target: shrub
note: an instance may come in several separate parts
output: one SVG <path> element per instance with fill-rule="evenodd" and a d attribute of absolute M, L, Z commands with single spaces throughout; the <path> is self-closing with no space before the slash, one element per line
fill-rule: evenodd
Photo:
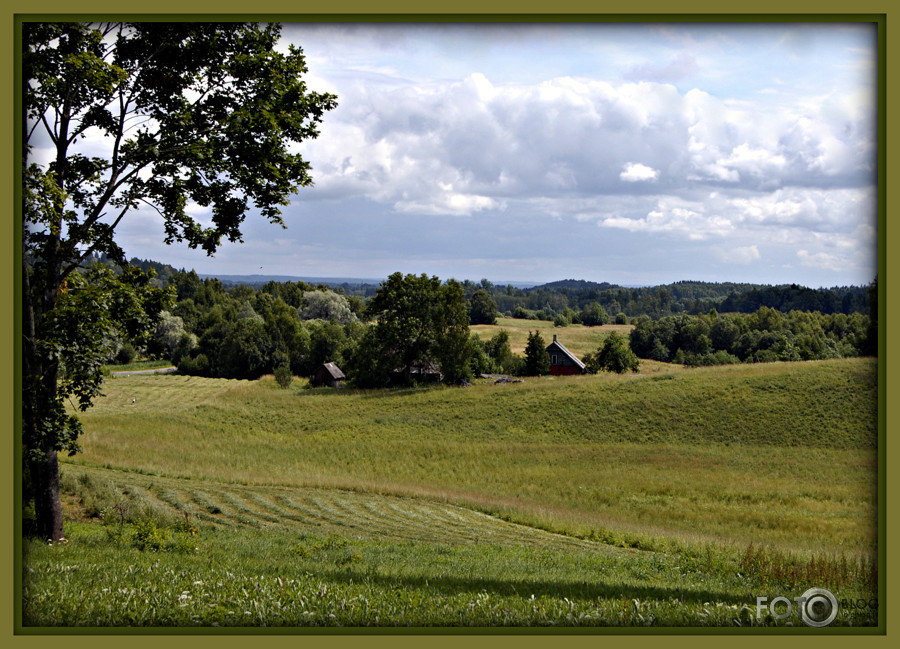
<path fill-rule="evenodd" d="M 202 353 L 193 358 L 189 356 L 183 356 L 178 363 L 178 372 L 182 374 L 200 376 L 209 376 L 209 362 L 207 356 Z"/>
<path fill-rule="evenodd" d="M 124 343 L 119 349 L 116 355 L 115 359 L 118 364 L 128 364 L 133 362 L 137 356 L 137 352 L 133 346 L 129 343 Z"/>
<path fill-rule="evenodd" d="M 287 389 L 290 385 L 292 381 L 292 376 L 290 366 L 286 363 L 284 363 L 275 368 L 274 372 L 275 380 L 282 389 Z"/>
<path fill-rule="evenodd" d="M 638 372 L 639 360 L 629 346 L 624 337 L 614 331 L 606 339 L 595 355 L 589 355 L 587 365 L 592 372 L 605 371 L 620 373 L 627 371 Z"/>
<path fill-rule="evenodd" d="M 163 528 L 158 527 L 157 523 L 150 517 L 141 517 L 134 522 L 133 526 L 132 545 L 139 550 L 145 550 L 158 551 L 166 546 L 168 539 L 168 532 Z"/>

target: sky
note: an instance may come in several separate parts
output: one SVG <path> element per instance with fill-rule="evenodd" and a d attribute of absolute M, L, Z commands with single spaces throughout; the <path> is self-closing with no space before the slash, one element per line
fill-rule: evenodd
<path fill-rule="evenodd" d="M 281 47 L 298 44 L 306 54 L 308 88 L 337 94 L 340 107 L 326 114 L 319 137 L 297 147 L 311 164 L 315 187 L 302 189 L 284 212 L 286 231 L 253 214 L 244 222 L 244 244 L 225 244 L 213 258 L 180 245 L 164 246 L 161 220 L 149 210 L 133 214 L 118 227 L 125 253 L 207 273 L 382 278 L 395 271 L 478 280 L 544 282 L 569 278 L 647 286 L 681 280 L 793 283 L 814 287 L 869 283 L 876 274 L 876 28 L 874 24 L 769 24 L 284 24 Z"/>

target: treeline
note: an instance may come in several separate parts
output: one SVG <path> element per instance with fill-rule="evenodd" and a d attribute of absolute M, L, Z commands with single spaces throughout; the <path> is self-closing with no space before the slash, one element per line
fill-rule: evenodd
<path fill-rule="evenodd" d="M 365 307 L 359 298 L 346 296 L 322 286 L 314 286 L 301 282 L 270 282 L 257 289 L 244 285 L 227 288 L 217 279 L 201 280 L 194 271 L 174 274 L 170 281 L 177 294 L 175 305 L 170 312 L 164 313 L 157 328 L 154 348 L 147 351 L 171 359 L 182 373 L 215 377 L 254 379 L 285 364 L 296 375 L 308 375 L 323 362 L 343 362 L 347 353 L 362 336 L 365 326 L 359 321 Z"/>
<path fill-rule="evenodd" d="M 848 286 L 814 289 L 793 284 L 776 286 L 745 283 L 683 281 L 651 287 L 624 287 L 611 284 L 571 279 L 557 281 L 529 288 L 496 285 L 485 278 L 478 282 L 467 280 L 461 282 L 465 299 L 472 303 L 473 297 L 483 306 L 490 297 L 492 305 L 488 308 L 497 314 L 515 318 L 557 321 L 557 325 L 572 324 L 594 325 L 612 323 L 624 324 L 642 316 L 658 319 L 670 315 L 700 315 L 714 309 L 721 313 L 753 313 L 763 306 L 786 312 L 793 310 L 836 314 L 869 313 L 872 286 Z M 318 282 L 317 287 L 366 300 L 372 299 L 380 286 L 362 282 Z M 169 265 L 150 260 L 132 258 L 129 263 L 146 271 L 152 268 L 157 274 L 156 285 L 168 285 L 177 274 L 185 274 Z M 258 290 L 276 284 L 312 286 L 304 282 L 269 282 L 249 285 Z M 222 285 L 226 289 L 242 285 L 223 280 Z M 110 263 L 104 255 L 96 259 L 104 263 Z M 484 321 L 477 315 L 472 324 Z"/>
<path fill-rule="evenodd" d="M 796 310 L 785 313 L 763 305 L 752 314 L 719 314 L 715 311 L 697 316 L 668 316 L 654 321 L 646 317 L 640 317 L 630 335 L 630 347 L 638 357 L 696 366 L 748 362 L 797 361 L 872 355 L 876 353 L 875 329 L 869 316 L 858 313 L 846 314 L 826 314 Z"/>
<path fill-rule="evenodd" d="M 149 354 L 171 359 L 181 373 L 211 377 L 253 379 L 268 373 L 309 376 L 324 362 L 334 362 L 345 370 L 352 384 L 362 387 L 381 387 L 436 381 L 459 384 L 480 373 L 507 371 L 514 373 L 524 372 L 524 360 L 511 352 L 506 331 L 485 343 L 469 332 L 469 303 L 464 299 L 461 285 L 453 280 L 443 283 L 435 277 L 393 274 L 367 303 L 341 290 L 302 282 L 269 282 L 257 288 L 245 285 L 227 286 L 215 278 L 201 280 L 194 271 L 175 274 L 170 281 L 176 292 L 175 305 L 161 316 Z"/>
<path fill-rule="evenodd" d="M 440 380 L 458 385 L 484 372 L 524 376 L 541 372 L 546 343 L 535 335 L 524 357 L 511 352 L 508 333 L 502 330 L 483 342 L 468 329 L 474 319 L 490 320 L 496 313 L 490 291 L 481 284 L 467 300 L 464 283 L 433 277 L 395 274 L 382 283 L 375 296 L 367 300 L 321 285 L 271 281 L 257 288 L 244 285 L 226 286 L 216 278 L 201 280 L 194 271 L 172 273 L 167 281 L 174 296 L 173 306 L 161 313 L 152 340 L 142 350 L 151 357 L 169 358 L 183 374 L 252 380 L 265 374 L 310 376 L 323 362 L 334 362 L 344 369 L 353 384 L 362 387 L 382 387 Z M 584 359 L 591 371 L 623 371 L 636 368 L 636 357 L 693 365 L 818 359 L 875 354 L 875 320 L 868 315 L 793 311 L 784 313 L 764 305 L 751 314 L 720 314 L 714 310 L 698 315 L 672 315 L 653 320 L 645 315 L 638 318 L 628 340 L 606 340 L 611 344 Z M 593 301 L 574 314 L 585 324 L 603 324 L 605 309 Z"/>
<path fill-rule="evenodd" d="M 508 286 L 496 286 L 484 278 L 480 283 L 463 281 L 466 297 L 470 298 L 478 290 L 485 290 L 495 302 L 500 313 L 512 317 L 552 320 L 561 315 L 575 322 L 572 316 L 598 305 L 612 322 L 616 317 L 632 319 L 645 315 L 654 319 L 678 314 L 698 315 L 709 311 L 751 313 L 764 306 L 785 311 L 798 310 L 848 314 L 869 312 L 869 291 L 867 287 L 850 286 L 816 289 L 792 285 L 771 286 L 741 283 L 716 283 L 684 281 L 654 287 L 624 287 L 581 280 L 565 280 L 525 289 Z"/>
<path fill-rule="evenodd" d="M 269 282 L 257 288 L 244 285 L 226 286 L 217 279 L 201 280 L 194 271 L 174 273 L 169 284 L 176 293 L 174 306 L 160 315 L 153 340 L 145 350 L 149 355 L 171 359 L 184 374 L 226 378 L 253 379 L 271 373 L 289 382 L 291 375 L 309 376 L 324 362 L 334 362 L 345 371 L 352 385 L 369 388 L 442 381 L 449 384 L 463 384 L 479 374 L 537 375 L 550 371 L 545 341 L 534 331 L 524 355 L 513 354 L 505 329 L 485 341 L 469 331 L 470 320 L 478 302 L 465 299 L 462 284 L 453 280 L 442 282 L 436 277 L 393 274 L 368 302 L 322 285 L 313 286 L 302 282 Z M 598 351 L 597 359 L 588 363 L 593 371 L 623 371 L 637 364 L 620 358 L 629 353 L 624 339 L 615 338 L 618 348 Z"/>

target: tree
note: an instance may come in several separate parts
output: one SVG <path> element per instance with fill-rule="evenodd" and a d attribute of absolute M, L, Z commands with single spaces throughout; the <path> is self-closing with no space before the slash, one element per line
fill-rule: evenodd
<path fill-rule="evenodd" d="M 380 287 L 368 305 L 367 314 L 377 322 L 368 328 L 357 347 L 350 364 L 355 382 L 364 387 L 383 387 L 393 382 L 410 384 L 418 372 L 439 364 L 446 382 L 455 383 L 470 377 L 469 360 L 473 350 L 469 341 L 468 316 L 462 285 L 453 279 L 442 285 L 438 277 L 403 275 L 399 272 L 391 275 Z"/>
<path fill-rule="evenodd" d="M 300 317 L 305 320 L 318 319 L 334 321 L 340 324 L 348 324 L 357 320 L 346 297 L 331 291 L 308 291 L 303 294 L 305 305 L 300 311 Z"/>
<path fill-rule="evenodd" d="M 280 25 L 189 23 L 110 23 L 94 24 L 25 22 L 23 26 L 23 291 L 23 442 L 29 485 L 35 497 L 36 532 L 45 538 L 60 539 L 63 533 L 58 487 L 57 451 L 76 452 L 81 426 L 63 405 L 71 394 L 85 410 L 99 390 L 100 374 L 92 359 L 110 319 L 88 322 L 102 304 L 110 307 L 108 314 L 126 317 L 135 334 L 150 328 L 153 298 L 139 272 L 126 272 L 121 280 L 97 275 L 95 285 L 79 281 L 79 269 L 97 254 L 124 264 L 124 254 L 113 238 L 118 224 L 140 206 L 148 206 L 162 217 L 166 243 L 181 241 L 212 254 L 222 240 L 241 241 L 241 225 L 251 206 L 272 223 L 283 225 L 279 209 L 298 188 L 311 184 L 309 163 L 292 150 L 295 144 L 317 136 L 322 115 L 336 105 L 335 96 L 308 91 L 301 77 L 306 71 L 303 53 L 292 45 L 287 52 L 276 51 Z M 190 215 L 191 204 L 210 209 L 211 223 L 204 226 Z M 38 148 L 52 150 L 50 162 L 43 163 L 30 154 Z M 69 331 L 85 323 L 84 331 Z"/>
<path fill-rule="evenodd" d="M 475 291 L 470 300 L 470 323 L 474 325 L 481 324 L 495 324 L 499 314 L 496 303 L 487 290 L 482 288 Z M 483 283 L 488 280 L 482 280 Z"/>
<path fill-rule="evenodd" d="M 585 360 L 590 372 L 607 371 L 621 373 L 628 371 L 637 372 L 639 367 L 639 361 L 636 355 L 630 348 L 625 338 L 617 332 L 612 332 L 607 337 L 595 355 L 589 355 Z"/>
<path fill-rule="evenodd" d="M 292 376 L 289 364 L 285 358 L 282 362 L 275 367 L 274 374 L 275 380 L 282 389 L 287 389 L 290 385 L 292 381 Z"/>
<path fill-rule="evenodd" d="M 592 302 L 592 303 L 585 305 L 581 313 L 581 322 L 586 326 L 599 326 L 607 323 L 609 318 L 602 305 L 596 302 Z"/>
<path fill-rule="evenodd" d="M 489 356 L 499 365 L 502 372 L 509 373 L 513 373 L 518 364 L 515 356 L 512 351 L 510 343 L 510 335 L 507 330 L 501 329 L 486 343 L 486 350 Z M 521 363 L 521 357 L 518 362 Z"/>
<path fill-rule="evenodd" d="M 525 351 L 525 374 L 528 376 L 536 376 L 549 374 L 550 368 L 549 355 L 546 349 L 545 343 L 538 330 L 533 333 L 529 331 Z"/>

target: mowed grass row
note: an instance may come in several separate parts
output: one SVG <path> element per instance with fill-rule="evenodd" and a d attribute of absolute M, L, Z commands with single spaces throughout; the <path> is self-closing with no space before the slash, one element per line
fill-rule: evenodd
<path fill-rule="evenodd" d="M 280 390 L 271 379 L 248 382 L 169 376 L 111 378 L 105 386 L 107 396 L 85 415 L 84 453 L 74 458 L 74 463 L 130 469 L 164 476 L 253 485 L 337 487 L 375 493 L 415 496 L 462 505 L 530 525 L 588 538 L 629 537 L 648 547 L 662 547 L 660 540 L 745 546 L 751 542 L 802 552 L 824 551 L 869 556 L 875 539 L 875 366 L 871 359 L 736 366 L 637 375 L 531 379 L 522 384 L 397 391 L 308 390 L 298 381 L 288 390 Z"/>
<path fill-rule="evenodd" d="M 377 538 L 434 543 L 469 544 L 483 542 L 502 545 L 534 544 L 551 549 L 579 547 L 606 550 L 608 546 L 510 522 L 475 511 L 444 503 L 412 498 L 330 489 L 251 486 L 186 479 L 164 478 L 138 473 L 99 468 L 63 465 L 61 489 L 69 498 L 70 514 L 77 520 L 101 520 L 114 526 L 120 519 L 131 520 L 145 515 L 170 524 L 180 521 L 184 515 L 207 526 L 229 529 L 245 526 L 258 529 L 285 528 L 305 533 L 338 534 L 357 539 Z"/>
<path fill-rule="evenodd" d="M 106 524 L 68 522 L 69 544 L 52 546 L 32 541 L 25 545 L 24 622 L 27 626 L 215 625 L 220 626 L 746 626 L 779 624 L 770 616 L 756 617 L 755 596 L 800 592 L 811 582 L 830 587 L 840 599 L 869 600 L 874 592 L 871 565 L 830 560 L 803 563 L 774 553 L 763 568 L 758 552 L 728 553 L 719 548 L 696 552 L 651 552 L 549 534 L 441 503 L 363 493 L 228 485 L 66 465 L 62 468 L 64 493 L 79 504 L 82 519 L 101 512 Z M 201 530 L 187 547 L 140 550 L 126 537 L 115 538 L 118 516 L 137 517 L 151 512 L 157 521 L 177 520 L 187 511 Z M 844 607 L 834 625 L 875 625 L 875 608 Z"/>

